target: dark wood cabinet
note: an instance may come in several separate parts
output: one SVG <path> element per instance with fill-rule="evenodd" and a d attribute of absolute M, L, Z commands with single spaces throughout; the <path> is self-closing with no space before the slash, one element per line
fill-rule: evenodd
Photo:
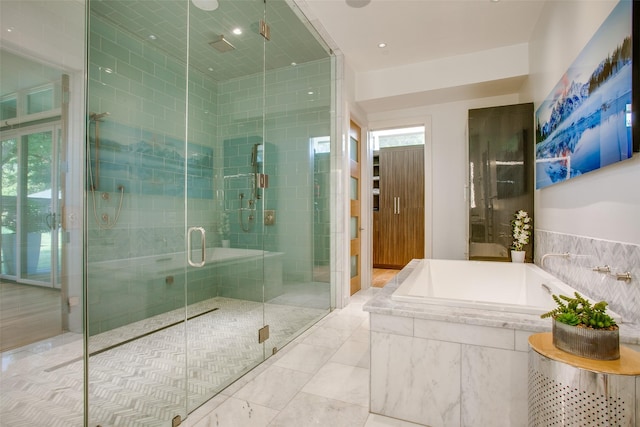
<path fill-rule="evenodd" d="M 383 148 L 374 157 L 374 165 L 378 164 L 379 177 L 377 181 L 379 186 L 378 209 L 373 212 L 373 266 L 379 268 L 401 268 L 414 258 L 424 258 L 424 146 L 419 146 Z"/>

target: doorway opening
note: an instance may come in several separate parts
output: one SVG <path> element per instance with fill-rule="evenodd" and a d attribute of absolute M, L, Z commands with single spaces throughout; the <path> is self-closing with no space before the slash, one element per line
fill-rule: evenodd
<path fill-rule="evenodd" d="M 371 131 L 371 139 L 373 150 L 372 192 L 373 220 L 372 242 L 373 250 L 373 286 L 382 287 L 401 269 L 414 258 L 425 258 L 425 196 L 425 164 L 424 160 L 425 126 L 406 127 Z"/>

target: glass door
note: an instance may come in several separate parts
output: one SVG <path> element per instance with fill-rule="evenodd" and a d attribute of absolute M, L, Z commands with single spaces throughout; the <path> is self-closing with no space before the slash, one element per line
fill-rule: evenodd
<path fill-rule="evenodd" d="M 264 294 L 264 256 L 262 245 L 263 186 L 259 183 L 263 170 L 264 46 L 266 39 L 255 30 L 264 15 L 265 2 L 231 1 L 221 2 L 191 1 L 189 8 L 189 70 L 187 154 L 185 204 L 188 208 L 187 223 L 189 227 L 199 225 L 206 229 L 206 250 L 204 267 L 189 266 L 187 273 L 187 301 L 188 325 L 187 329 L 188 411 L 193 410 L 259 364 L 264 361 Z"/>
<path fill-rule="evenodd" d="M 42 286 L 59 288 L 58 272 L 59 268 L 60 234 L 58 208 L 60 201 L 60 193 L 58 189 L 58 151 L 60 131 L 58 126 L 30 127 L 11 134 L 3 135 L 2 144 L 2 275 L 19 282 Z"/>

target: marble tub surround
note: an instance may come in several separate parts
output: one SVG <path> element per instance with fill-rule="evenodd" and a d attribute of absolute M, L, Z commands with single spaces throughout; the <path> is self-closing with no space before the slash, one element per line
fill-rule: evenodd
<path fill-rule="evenodd" d="M 551 325 L 548 319 L 540 319 L 537 315 L 490 312 L 482 310 L 400 302 L 391 299 L 391 295 L 419 262 L 415 259 L 362 308 L 370 313 L 371 357 L 371 384 L 370 411 L 374 413 L 407 421 L 432 426 L 527 426 L 527 382 L 528 336 L 537 332 L 550 331 Z M 640 350 L 640 330 L 634 325 L 621 325 L 621 342 Z"/>
<path fill-rule="evenodd" d="M 387 284 L 384 288 L 365 304 L 364 310 L 374 314 L 381 314 L 391 316 L 406 317 L 457 323 L 464 325 L 472 325 L 514 329 L 530 333 L 551 331 L 551 324 L 549 319 L 542 319 L 537 315 L 505 313 L 475 309 L 408 303 L 391 300 L 391 295 L 411 272 L 419 260 L 413 260 L 391 280 Z M 623 322 L 620 326 L 620 339 L 622 344 L 629 345 L 640 351 L 640 323 Z M 585 291 L 585 295 L 592 296 Z"/>
<path fill-rule="evenodd" d="M 535 247 L 534 262 L 539 265 L 543 255 L 549 253 L 570 253 L 569 258 L 550 257 L 546 259 L 542 268 L 549 272 L 577 290 L 584 293 L 597 300 L 606 300 L 612 310 L 620 314 L 625 322 L 640 324 L 640 245 L 605 240 L 541 230 L 535 230 Z M 602 267 L 606 265 L 611 267 L 611 273 L 621 273 L 630 272 L 632 279 L 628 282 L 616 280 L 613 275 L 602 272 L 593 271 L 593 267 Z"/>

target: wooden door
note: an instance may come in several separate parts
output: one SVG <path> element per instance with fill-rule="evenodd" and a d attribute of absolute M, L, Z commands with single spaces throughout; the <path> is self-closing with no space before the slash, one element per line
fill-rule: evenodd
<path fill-rule="evenodd" d="M 374 213 L 374 218 L 378 232 L 374 241 L 374 250 L 373 265 L 382 268 L 394 268 L 395 263 L 393 261 L 395 251 L 394 247 L 397 242 L 396 229 L 396 216 L 395 212 L 396 200 L 393 171 L 394 151 L 389 149 L 382 149 L 379 154 L 379 186 L 380 190 L 379 199 L 379 208 L 378 212 Z"/>
<path fill-rule="evenodd" d="M 362 229 L 361 222 L 361 214 L 360 191 L 361 185 L 360 146 L 362 138 L 361 133 L 361 128 L 354 122 L 350 120 L 350 139 L 349 148 L 350 170 L 350 241 L 350 295 L 352 295 L 361 289 L 361 241 L 360 237 Z"/>
<path fill-rule="evenodd" d="M 382 268 L 401 268 L 414 258 L 424 258 L 424 155 L 423 146 L 390 148 L 380 150 L 380 182 L 379 211 L 373 215 L 380 230 L 379 237 L 374 243 L 374 266 Z"/>
<path fill-rule="evenodd" d="M 403 266 L 415 258 L 424 258 L 424 156 L 423 147 L 398 151 L 395 165 L 401 165 L 399 173 L 398 187 L 395 191 L 398 195 L 397 208 L 397 228 L 398 250 L 393 261 Z"/>

